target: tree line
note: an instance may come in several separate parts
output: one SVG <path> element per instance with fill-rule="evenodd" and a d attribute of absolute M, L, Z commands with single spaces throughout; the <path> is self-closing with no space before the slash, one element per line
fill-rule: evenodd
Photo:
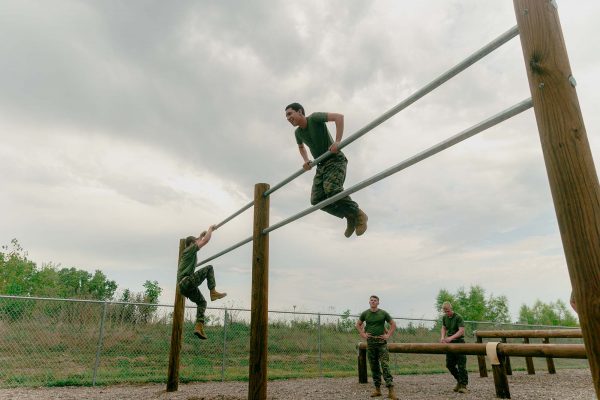
<path fill-rule="evenodd" d="M 467 290 L 463 287 L 452 293 L 445 289 L 441 289 L 436 297 L 435 304 L 436 309 L 439 313 L 443 303 L 448 300 L 453 306 L 454 311 L 462 315 L 465 320 L 474 321 L 488 321 L 498 323 L 512 323 L 508 305 L 508 300 L 506 296 L 495 296 L 491 294 L 487 297 L 485 291 L 480 285 L 474 285 Z M 519 310 L 518 320 L 513 322 L 533 325 L 578 326 L 578 319 L 563 300 L 559 299 L 554 302 L 545 303 L 538 299 L 530 306 L 522 304 Z"/>
<path fill-rule="evenodd" d="M 144 292 L 135 292 L 128 289 L 117 292 L 118 286 L 115 280 L 110 280 L 101 270 L 96 270 L 92 273 L 75 267 L 62 267 L 51 263 L 45 264 L 40 267 L 30 260 L 27 253 L 16 239 L 12 239 L 10 245 L 2 245 L 0 253 L 0 294 L 19 296 L 79 299 L 157 304 L 162 290 L 156 281 L 146 280 L 143 285 Z M 120 319 L 127 322 L 146 321 L 151 319 L 157 307 L 127 305 L 123 305 L 119 311 Z M 10 311 L 10 317 L 17 317 L 25 310 L 12 304 L 9 310 L 4 310 L 5 314 Z"/>

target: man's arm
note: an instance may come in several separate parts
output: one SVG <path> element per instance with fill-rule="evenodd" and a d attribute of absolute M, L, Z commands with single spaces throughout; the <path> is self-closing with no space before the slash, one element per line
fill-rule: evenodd
<path fill-rule="evenodd" d="M 365 332 L 364 327 L 364 322 L 360 320 L 358 320 L 355 325 L 358 331 L 361 338 L 366 339 L 369 337 L 369 334 Z"/>
<path fill-rule="evenodd" d="M 216 229 L 216 225 L 211 225 L 207 230 L 205 234 L 203 235 L 201 234 L 199 238 L 196 240 L 196 244 L 197 244 L 199 249 L 201 248 L 209 242 L 211 238 L 212 234 L 212 232 Z"/>
<path fill-rule="evenodd" d="M 329 147 L 329 151 L 333 153 L 338 153 L 338 147 L 341 141 L 343 136 L 344 126 L 344 118 L 343 114 L 335 113 L 327 113 L 327 121 L 331 121 L 335 123 L 336 129 L 335 142 Z"/>
<path fill-rule="evenodd" d="M 382 336 L 383 339 L 388 340 L 392 335 L 396 329 L 396 324 L 394 320 L 392 318 L 389 322 L 390 327 L 389 328 Z"/>
<path fill-rule="evenodd" d="M 300 154 L 304 161 L 303 168 L 303 169 L 307 171 L 311 169 L 312 167 L 312 161 L 309 159 L 307 151 L 304 145 L 299 143 L 298 147 Z"/>
<path fill-rule="evenodd" d="M 443 343 L 445 342 L 446 334 L 447 334 L 447 330 L 445 326 L 443 325 L 442 324 L 441 333 L 441 337 L 440 342 Z"/>

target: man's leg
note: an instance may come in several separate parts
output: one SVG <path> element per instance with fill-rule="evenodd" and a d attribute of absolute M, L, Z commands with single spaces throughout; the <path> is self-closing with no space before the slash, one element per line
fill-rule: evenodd
<path fill-rule="evenodd" d="M 447 353 L 446 356 L 446 367 L 455 379 L 456 379 L 457 383 L 456 388 L 455 386 L 454 391 L 458 391 L 460 385 L 458 371 L 456 366 L 457 362 L 456 357 L 454 354 Z"/>
<path fill-rule="evenodd" d="M 465 390 L 468 384 L 468 372 L 466 368 L 466 365 L 467 359 L 466 355 L 457 355 L 457 360 L 458 382 Z"/>
<path fill-rule="evenodd" d="M 194 272 L 190 278 L 193 285 L 197 287 L 201 285 L 204 280 L 207 280 L 207 285 L 210 291 L 211 302 L 224 297 L 225 297 L 227 293 L 220 293 L 216 291 L 216 283 L 215 279 L 214 272 L 212 265 L 209 265 Z"/>
<path fill-rule="evenodd" d="M 208 339 L 204 331 L 205 312 L 207 304 L 206 301 L 197 287 L 193 285 L 191 279 L 188 278 L 187 282 L 184 281 L 184 284 L 180 284 L 180 290 L 182 294 L 193 302 L 197 304 L 196 321 L 194 329 L 194 334 L 201 339 Z"/>
<path fill-rule="evenodd" d="M 383 373 L 383 377 L 385 382 L 388 389 L 388 399 L 397 399 L 395 394 L 392 375 L 390 371 L 389 362 L 389 352 L 387 348 L 387 343 L 380 344 L 379 353 L 379 359 Z"/>
<path fill-rule="evenodd" d="M 375 344 L 368 344 L 367 353 L 369 363 L 371 371 L 374 386 L 378 389 L 381 385 L 381 373 L 379 361 L 379 347 Z"/>

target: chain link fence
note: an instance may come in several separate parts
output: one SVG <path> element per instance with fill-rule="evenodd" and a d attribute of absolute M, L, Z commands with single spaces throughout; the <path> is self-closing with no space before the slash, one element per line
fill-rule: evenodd
<path fill-rule="evenodd" d="M 101 385 L 123 383 L 166 382 L 171 332 L 172 306 L 134 303 L 0 296 L 0 387 L 30 386 Z M 268 374 L 270 379 L 353 376 L 357 374 L 357 357 L 356 346 L 360 338 L 354 326 L 358 315 L 269 311 Z M 207 308 L 206 332 L 209 339 L 200 341 L 193 334 L 195 307 L 186 307 L 180 365 L 180 381 L 247 380 L 250 331 L 250 310 L 231 308 Z M 438 342 L 440 337 L 439 320 L 395 318 L 398 328 L 389 342 Z M 393 374 L 445 373 L 444 355 L 404 354 L 390 354 Z M 477 329 L 542 329 L 548 326 L 499 324 L 466 321 L 466 341 L 474 342 L 473 331 Z M 587 360 L 556 359 L 556 368 L 588 368 Z M 513 370 L 525 370 L 525 360 L 516 357 L 512 362 Z M 477 371 L 476 357 L 469 357 L 469 370 Z M 545 360 L 541 359 L 535 365 L 537 370 L 545 370 Z M 574 339 L 560 339 L 555 342 L 582 343 Z"/>

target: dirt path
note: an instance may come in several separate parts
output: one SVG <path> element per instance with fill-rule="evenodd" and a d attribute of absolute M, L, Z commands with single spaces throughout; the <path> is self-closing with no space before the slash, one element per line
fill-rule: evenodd
<path fill-rule="evenodd" d="M 0 389 L 0 399 L 23 400 L 111 400 L 115 399 L 132 400 L 247 400 L 247 382 L 210 382 L 180 385 L 178 392 L 166 393 L 164 384 L 129 386 L 42 388 L 28 389 L 21 388 L 9 389 Z M 530 376 L 523 372 L 517 372 L 508 379 L 513 400 L 530 399 L 591 400 L 596 398 L 589 370 L 559 370 L 555 376 L 543 372 Z M 470 375 L 469 394 L 458 394 L 451 391 L 454 383 L 448 373 L 441 375 L 422 375 L 394 376 L 394 382 L 400 399 L 423 399 L 432 400 L 451 399 L 480 400 L 495 399 L 493 378 L 480 378 L 474 374 Z M 268 399 L 288 400 L 305 399 L 311 400 L 331 399 L 370 399 L 371 384 L 357 384 L 357 378 L 305 379 L 268 382 Z"/>

